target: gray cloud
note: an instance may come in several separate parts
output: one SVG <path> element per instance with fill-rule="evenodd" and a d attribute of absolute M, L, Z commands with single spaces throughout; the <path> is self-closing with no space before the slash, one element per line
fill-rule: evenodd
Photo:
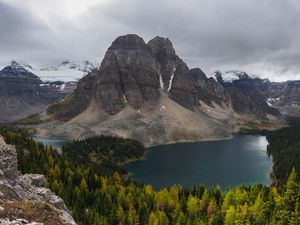
<path fill-rule="evenodd" d="M 8 61 L 12 58 L 21 58 L 25 60 L 42 64 L 51 64 L 65 58 L 86 58 L 100 61 L 112 41 L 119 35 L 130 33 L 137 33 L 147 41 L 157 35 L 168 37 L 171 39 L 178 54 L 191 67 L 198 66 L 208 73 L 218 69 L 244 69 L 251 73 L 261 74 L 274 80 L 295 79 L 300 79 L 300 20 L 300 2 L 296 0 L 275 1 L 271 0 L 253 0 L 249 1 L 231 0 L 216 0 L 212 1 L 200 0 L 154 0 L 150 1 L 130 0 L 123 1 L 121 0 L 99 1 L 77 15 L 69 16 L 70 11 L 61 9 L 63 3 L 68 3 L 68 0 L 58 1 L 59 0 L 45 1 L 53 9 L 52 13 L 47 12 L 41 5 L 30 4 L 28 8 L 22 6 L 22 0 L 14 0 L 12 4 L 4 3 L 4 0 L 0 0 L 0 21 L 1 33 L 6 32 L 0 36 L 0 62 Z M 26 0 L 33 3 L 37 0 Z M 40 18 L 41 12 L 44 17 Z"/>

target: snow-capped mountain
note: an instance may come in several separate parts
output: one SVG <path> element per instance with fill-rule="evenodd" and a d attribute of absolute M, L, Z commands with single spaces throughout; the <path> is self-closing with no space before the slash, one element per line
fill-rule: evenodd
<path fill-rule="evenodd" d="M 18 63 L 14 60 L 12 60 L 8 65 L 1 70 L 0 71 L 0 76 L 2 77 L 7 76 L 11 77 L 28 78 L 35 79 L 39 79 L 38 76 L 37 76 L 24 68 L 21 64 Z"/>
<path fill-rule="evenodd" d="M 47 81 L 45 82 L 40 78 L 33 67 L 29 65 L 23 65 L 13 60 L 0 71 L 0 103 L 1 107 L 0 114 L 0 122 L 11 122 L 44 110 L 48 105 L 62 99 L 73 92 L 76 86 L 75 82 L 61 82 L 59 78 L 52 82 Z M 85 74 L 82 71 L 81 74 Z"/>
<path fill-rule="evenodd" d="M 52 82 L 56 81 L 69 82 L 76 82 L 84 76 L 89 72 L 97 68 L 98 68 L 98 64 L 94 62 L 92 62 L 85 60 L 70 61 L 66 60 L 67 61 L 64 61 L 58 65 L 48 67 L 44 68 L 35 68 L 30 65 L 23 63 L 21 63 L 24 68 L 30 72 L 37 75 L 44 82 Z"/>
<path fill-rule="evenodd" d="M 221 82 L 222 83 L 231 83 L 236 80 L 245 79 L 252 79 L 259 78 L 258 76 L 254 75 L 248 75 L 246 72 L 237 70 L 233 70 L 229 71 L 218 71 L 214 72 L 211 76 L 212 77 L 217 81 Z"/>
<path fill-rule="evenodd" d="M 54 66 L 52 66 L 48 68 L 43 68 L 40 70 L 56 70 L 71 69 L 81 71 L 85 73 L 87 73 L 93 70 L 98 67 L 98 63 L 97 62 L 93 62 L 86 60 L 76 60 L 68 61 L 70 60 L 66 60 L 61 63 L 61 64 Z"/>

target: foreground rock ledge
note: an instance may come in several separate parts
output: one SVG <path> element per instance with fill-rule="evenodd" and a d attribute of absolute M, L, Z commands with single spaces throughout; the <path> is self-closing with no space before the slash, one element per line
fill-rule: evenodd
<path fill-rule="evenodd" d="M 45 184 L 46 180 L 43 175 L 35 174 L 29 174 L 21 175 L 20 171 L 17 170 L 17 154 L 14 146 L 6 144 L 3 138 L 0 135 L 0 225 L 8 225 L 13 224 L 15 225 L 22 224 L 41 225 L 39 224 L 50 225 L 76 225 L 76 224 L 69 211 L 61 198 L 52 193 L 49 189 L 42 187 Z"/>

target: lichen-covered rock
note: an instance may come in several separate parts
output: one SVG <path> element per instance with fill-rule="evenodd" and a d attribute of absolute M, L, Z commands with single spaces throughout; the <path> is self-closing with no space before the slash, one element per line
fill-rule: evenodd
<path fill-rule="evenodd" d="M 5 179 L 7 179 L 10 183 L 14 184 L 15 182 L 15 178 L 21 175 L 17 168 L 18 165 L 17 160 L 17 154 L 13 146 L 7 145 L 3 139 L 4 138 L 0 137 L 0 177 L 1 181 Z"/>
<path fill-rule="evenodd" d="M 46 180 L 43 175 L 35 174 L 26 174 L 22 175 L 17 169 L 17 154 L 14 146 L 6 144 L 2 137 L 0 135 L 0 218 L 4 218 L 0 222 L 0 224 L 37 224 L 41 223 L 47 225 L 57 224 L 68 225 L 74 225 L 76 224 L 62 199 L 54 194 L 49 189 L 42 187 L 46 184 Z"/>

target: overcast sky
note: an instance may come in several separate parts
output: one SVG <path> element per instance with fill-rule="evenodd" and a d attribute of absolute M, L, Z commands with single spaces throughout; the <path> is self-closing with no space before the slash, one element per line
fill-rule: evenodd
<path fill-rule="evenodd" d="M 178 55 L 191 67 L 199 67 L 209 74 L 216 70 L 240 69 L 252 74 L 257 74 L 278 81 L 290 79 L 300 79 L 300 0 L 294 0 L 194 0 L 53 0 L 0 0 L 0 65 L 4 65 L 12 59 L 22 60 L 34 65 L 45 66 L 58 63 L 64 59 L 85 59 L 101 61 L 106 50 L 117 36 L 135 32 L 147 42 L 156 35 L 170 38 Z"/>

